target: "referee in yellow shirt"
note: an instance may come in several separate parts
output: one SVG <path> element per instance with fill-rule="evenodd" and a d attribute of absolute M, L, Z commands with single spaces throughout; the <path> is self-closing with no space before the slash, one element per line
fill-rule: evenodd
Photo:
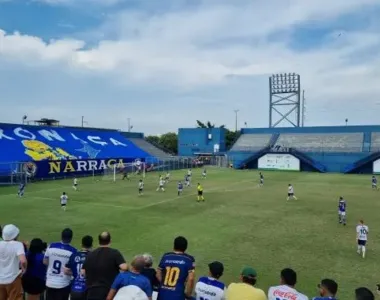
<path fill-rule="evenodd" d="M 203 194 L 203 188 L 201 184 L 199 183 L 198 182 L 197 189 L 197 202 L 203 201 L 204 202 L 205 200 Z"/>

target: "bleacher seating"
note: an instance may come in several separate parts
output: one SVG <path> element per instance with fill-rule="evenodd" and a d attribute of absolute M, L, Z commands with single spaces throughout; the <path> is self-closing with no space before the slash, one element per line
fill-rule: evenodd
<path fill-rule="evenodd" d="M 277 141 L 276 145 L 289 148 L 294 148 L 302 151 L 319 152 L 362 152 L 363 148 L 363 133 L 320 133 L 316 134 L 312 133 L 302 134 L 304 133 L 285 134 L 281 134 Z"/>
<path fill-rule="evenodd" d="M 371 136 L 371 152 L 380 152 L 380 132 L 373 132 Z"/>
<path fill-rule="evenodd" d="M 230 151 L 243 152 L 247 152 L 258 151 L 268 146 L 271 138 L 273 134 L 242 134 L 233 146 Z"/>
<path fill-rule="evenodd" d="M 153 157 L 159 158 L 162 159 L 169 159 L 173 157 L 169 154 L 158 148 L 144 139 L 142 138 L 130 138 L 128 139 L 138 147 L 142 149 Z"/>

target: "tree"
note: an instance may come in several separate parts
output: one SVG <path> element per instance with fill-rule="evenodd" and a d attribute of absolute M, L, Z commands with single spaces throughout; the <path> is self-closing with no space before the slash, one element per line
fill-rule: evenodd
<path fill-rule="evenodd" d="M 153 144 L 159 144 L 159 140 L 160 140 L 159 136 L 147 136 L 146 139 L 147 141 Z"/>
<path fill-rule="evenodd" d="M 177 134 L 173 132 L 169 132 L 169 133 L 164 134 L 159 137 L 159 144 L 163 146 L 166 149 L 175 154 L 179 153 L 178 152 L 178 138 Z"/>

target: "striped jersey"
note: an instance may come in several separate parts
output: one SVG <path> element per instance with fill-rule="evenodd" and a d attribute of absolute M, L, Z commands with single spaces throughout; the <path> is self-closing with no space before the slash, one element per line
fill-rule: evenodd
<path fill-rule="evenodd" d="M 224 283 L 221 282 L 213 278 L 209 277 L 201 277 L 198 281 L 195 288 L 196 298 L 196 300 L 201 300 L 205 299 L 212 300 L 222 300 L 226 299 L 225 292 L 226 289 Z"/>
<path fill-rule="evenodd" d="M 71 276 L 65 275 L 64 272 L 64 268 L 69 262 L 69 260 L 72 254 L 76 254 L 77 250 L 72 246 L 61 242 L 52 243 L 46 251 L 45 254 L 45 259 L 48 259 L 48 264 L 46 282 L 46 286 L 50 288 L 59 289 L 69 286 L 71 282 Z"/>

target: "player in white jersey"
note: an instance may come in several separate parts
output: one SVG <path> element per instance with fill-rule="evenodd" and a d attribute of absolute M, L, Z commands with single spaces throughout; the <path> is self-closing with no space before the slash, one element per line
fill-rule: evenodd
<path fill-rule="evenodd" d="M 168 171 L 165 176 L 165 180 L 167 184 L 170 180 L 170 174 Z"/>
<path fill-rule="evenodd" d="M 73 188 L 76 192 L 77 191 L 78 183 L 78 181 L 76 177 L 74 177 L 73 182 Z"/>
<path fill-rule="evenodd" d="M 187 174 L 189 177 L 192 177 L 192 170 L 190 169 L 188 169 Z"/>
<path fill-rule="evenodd" d="M 209 276 L 205 276 L 200 278 L 197 283 L 195 287 L 196 300 L 205 300 L 203 299 L 212 300 L 226 300 L 226 289 L 225 284 L 219 281 L 219 278 L 223 275 L 224 267 L 222 263 L 216 261 L 209 264 Z"/>
<path fill-rule="evenodd" d="M 286 300 L 308 300 L 307 296 L 299 292 L 295 288 L 297 281 L 297 275 L 295 271 L 291 269 L 287 268 L 281 271 L 280 282 L 279 286 L 270 287 L 268 293 L 268 300 L 279 300 L 277 299 Z"/>
<path fill-rule="evenodd" d="M 60 202 L 62 210 L 66 211 L 67 201 L 68 203 L 68 197 L 65 192 L 63 192 L 60 198 Z"/>
<path fill-rule="evenodd" d="M 139 195 L 143 195 L 144 185 L 144 183 L 142 179 L 140 179 L 138 186 L 138 193 Z"/>
<path fill-rule="evenodd" d="M 47 289 L 46 292 L 46 300 L 64 299 L 68 299 L 70 292 L 71 276 L 66 275 L 64 272 L 65 267 L 68 263 L 71 255 L 76 253 L 78 251 L 70 245 L 73 235 L 72 229 L 67 228 L 62 231 L 61 237 L 62 241 L 56 243 L 52 243 L 46 251 L 44 258 L 44 264 L 47 265 L 46 284 Z"/>
<path fill-rule="evenodd" d="M 165 180 L 161 177 L 159 181 L 159 185 L 156 191 L 163 191 L 164 193 L 165 189 L 164 187 L 165 183 Z"/>
<path fill-rule="evenodd" d="M 288 188 L 288 194 L 287 201 L 291 199 L 297 200 L 297 198 L 294 193 L 294 188 L 291 183 L 290 185 L 289 183 Z"/>
<path fill-rule="evenodd" d="M 368 238 L 369 229 L 367 225 L 365 225 L 363 220 L 360 220 L 359 225 L 358 224 L 356 228 L 357 238 L 357 245 L 358 243 L 357 253 L 362 255 L 363 258 L 365 258 L 366 250 L 366 245 Z"/>
<path fill-rule="evenodd" d="M 204 168 L 202 174 L 202 178 L 205 179 L 206 179 L 207 175 L 207 171 L 206 168 Z"/>

